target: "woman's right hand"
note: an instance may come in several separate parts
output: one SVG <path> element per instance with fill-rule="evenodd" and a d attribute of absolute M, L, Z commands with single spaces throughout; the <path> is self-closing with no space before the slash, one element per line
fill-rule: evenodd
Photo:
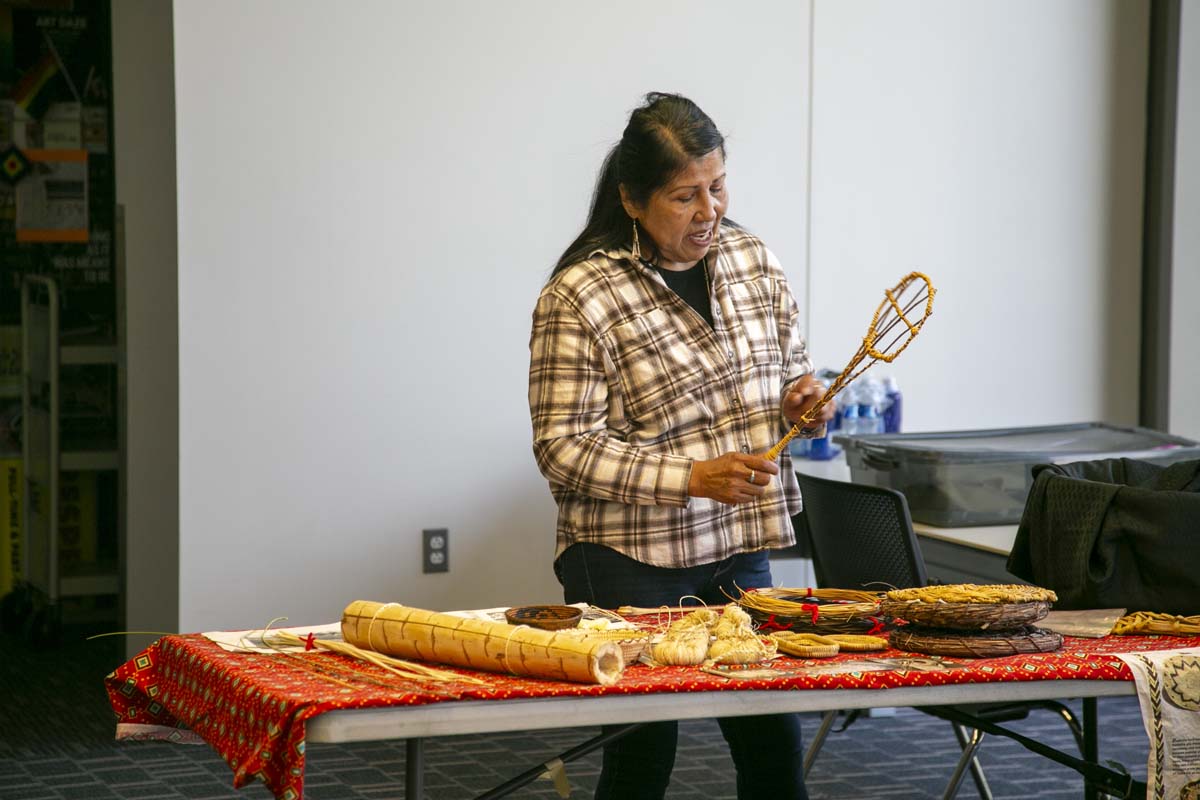
<path fill-rule="evenodd" d="M 723 455 L 715 459 L 704 461 L 694 461 L 688 484 L 688 496 L 712 498 L 722 503 L 733 505 L 753 500 L 764 494 L 772 476 L 779 473 L 778 464 L 759 455 L 734 452 Z"/>

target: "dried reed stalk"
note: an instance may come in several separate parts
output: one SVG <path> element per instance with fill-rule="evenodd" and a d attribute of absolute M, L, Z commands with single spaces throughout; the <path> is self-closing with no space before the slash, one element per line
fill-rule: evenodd
<path fill-rule="evenodd" d="M 370 650 L 366 650 L 346 642 L 315 639 L 311 642 L 314 647 L 322 649 L 375 665 L 399 677 L 409 680 L 421 682 L 461 682 L 483 685 L 488 683 L 477 678 L 440 670 L 420 664 L 395 658 Z M 263 636 L 264 643 L 291 646 L 304 646 L 307 640 L 289 631 L 271 631 Z"/>
<path fill-rule="evenodd" d="M 589 641 L 566 635 L 561 631 L 548 631 L 481 620 L 476 620 L 393 604 L 360 601 L 353 601 L 344 611 L 341 625 L 344 639 L 357 647 L 404 658 L 443 663 L 480 670 L 543 678 L 610 685 L 618 681 L 625 667 L 621 648 L 614 642 L 593 639 Z"/>

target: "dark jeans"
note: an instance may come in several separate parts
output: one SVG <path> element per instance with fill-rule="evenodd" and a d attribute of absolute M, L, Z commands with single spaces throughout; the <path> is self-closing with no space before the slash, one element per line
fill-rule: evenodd
<path fill-rule="evenodd" d="M 602 608 L 614 609 L 622 605 L 679 607 L 682 597 L 697 597 L 707 604 L 725 604 L 738 590 L 772 585 L 767 551 L 738 555 L 716 563 L 678 569 L 649 566 L 603 546 L 583 543 L 570 546 L 554 564 L 568 603 L 586 602 Z M 799 718 L 796 714 L 727 717 L 718 720 L 737 770 L 738 800 L 807 800 L 802 771 L 803 755 Z M 677 738 L 677 722 L 671 721 L 648 724 L 604 747 L 602 769 L 595 800 L 659 800 L 664 797 L 674 763 Z M 683 605 L 696 605 L 695 599 L 686 599 Z M 605 732 L 621 726 L 604 726 Z"/>

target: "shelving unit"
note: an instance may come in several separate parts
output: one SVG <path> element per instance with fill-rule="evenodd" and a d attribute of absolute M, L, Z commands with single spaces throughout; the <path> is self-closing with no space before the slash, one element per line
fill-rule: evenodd
<path fill-rule="evenodd" d="M 124 381 L 121 343 L 85 342 L 63 344 L 60 326 L 60 296 L 57 281 L 46 275 L 30 275 L 23 278 L 21 296 L 22 340 L 22 555 L 24 583 L 16 597 L 8 600 L 7 616 L 18 620 L 33 641 L 47 644 L 56 640 L 63 622 L 117 621 L 119 617 L 123 561 L 123 415 Z M 63 431 L 64 374 L 79 367 L 111 370 L 112 434 L 73 434 Z M 76 606 L 66 607 L 76 598 L 115 598 L 115 602 Z M 63 544 L 74 530 L 75 558 L 63 558 Z"/>
<path fill-rule="evenodd" d="M 0 15 L 8 47 L 0 65 L 0 86 L 23 87 L 19 100 L 0 117 L 0 152 L 7 168 L 0 189 L 0 203 L 9 213 L 0 216 L 0 630 L 37 640 L 54 639 L 60 622 L 102 623 L 112 631 L 123 615 L 124 433 L 123 237 L 115 184 L 111 0 L 92 0 L 86 3 L 10 4 Z"/>

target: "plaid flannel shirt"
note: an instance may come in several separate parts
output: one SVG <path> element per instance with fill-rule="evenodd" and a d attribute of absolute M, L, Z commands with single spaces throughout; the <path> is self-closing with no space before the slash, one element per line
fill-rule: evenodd
<path fill-rule="evenodd" d="M 776 258 L 759 239 L 743 230 L 722 226 L 719 239 L 706 257 L 715 327 L 711 327 L 651 270 L 623 250 L 596 253 L 556 274 L 542 290 L 533 317 L 529 389 L 534 455 L 558 505 L 556 557 L 574 542 L 603 544 L 643 563 L 676 568 L 714 562 L 739 553 L 790 546 L 795 540 L 790 517 L 801 509 L 799 491 L 786 449 L 780 459 L 780 470 L 760 499 L 734 506 L 686 495 L 693 461 L 712 459 L 729 452 L 764 453 L 791 427 L 780 411 L 785 389 L 813 368 L 798 328 L 798 309 Z"/>

